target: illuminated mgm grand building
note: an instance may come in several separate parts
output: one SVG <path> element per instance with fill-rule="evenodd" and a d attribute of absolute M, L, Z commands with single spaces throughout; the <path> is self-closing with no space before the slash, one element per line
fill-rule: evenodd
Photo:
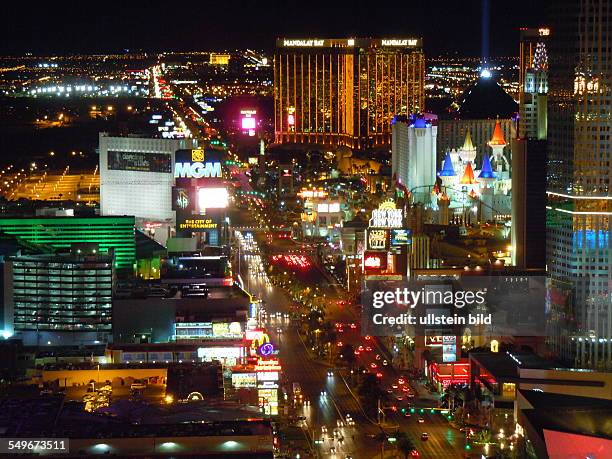
<path fill-rule="evenodd" d="M 278 39 L 274 65 L 275 117 L 275 139 L 277 143 L 312 143 L 360 149 L 391 144 L 391 121 L 395 115 L 423 112 L 424 106 L 424 85 L 425 63 L 421 39 Z"/>

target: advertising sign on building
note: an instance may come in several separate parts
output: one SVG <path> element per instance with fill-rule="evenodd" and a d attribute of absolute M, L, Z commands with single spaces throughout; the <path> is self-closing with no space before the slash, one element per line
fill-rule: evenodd
<path fill-rule="evenodd" d="M 172 196 L 173 202 L 172 209 L 178 211 L 190 211 L 195 205 L 194 203 L 192 190 L 188 188 L 178 187 L 174 187 L 172 191 Z"/>
<path fill-rule="evenodd" d="M 365 274 L 379 274 L 387 269 L 387 252 L 365 251 L 363 255 L 363 266 Z"/>
<path fill-rule="evenodd" d="M 442 346 L 443 342 L 443 336 L 441 335 L 427 335 L 429 336 L 425 336 L 425 345 L 431 347 L 437 347 Z"/>
<path fill-rule="evenodd" d="M 386 250 L 388 247 L 389 235 L 388 230 L 382 229 L 369 229 L 367 232 L 367 246 L 368 250 Z"/>
<path fill-rule="evenodd" d="M 253 388 L 257 387 L 257 373 L 232 373 L 232 386 L 235 388 Z"/>
<path fill-rule="evenodd" d="M 176 225 L 178 230 L 182 231 L 186 231 L 199 232 L 218 228 L 218 223 L 211 218 L 202 217 L 191 215 L 180 215 L 177 211 Z"/>
<path fill-rule="evenodd" d="M 390 232 L 391 247 L 392 246 L 408 245 L 412 243 L 412 230 L 408 229 L 392 229 Z"/>
<path fill-rule="evenodd" d="M 216 155 L 209 153 L 205 154 L 204 150 L 200 149 L 194 149 L 192 150 L 180 150 L 176 152 L 175 157 L 174 177 L 177 179 L 190 179 L 213 178 L 222 178 L 221 159 L 213 157 Z"/>
<path fill-rule="evenodd" d="M 109 170 L 134 171 L 149 172 L 172 173 L 171 154 L 159 153 L 131 152 L 108 150 L 107 165 Z"/>
<path fill-rule="evenodd" d="M 378 209 L 374 209 L 369 223 L 369 228 L 403 228 L 403 209 L 397 209 L 394 201 L 389 200 L 382 203 Z"/>

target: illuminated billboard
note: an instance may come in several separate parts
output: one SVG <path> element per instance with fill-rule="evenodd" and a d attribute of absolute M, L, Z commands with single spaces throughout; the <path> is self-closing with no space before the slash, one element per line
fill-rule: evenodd
<path fill-rule="evenodd" d="M 256 374 L 257 376 L 257 381 L 261 382 L 270 381 L 279 381 L 280 377 L 280 375 L 278 371 L 261 371 Z"/>
<path fill-rule="evenodd" d="M 235 388 L 253 388 L 257 387 L 257 373 L 232 373 L 232 386 Z"/>
<path fill-rule="evenodd" d="M 393 246 L 404 245 L 408 245 L 412 243 L 412 230 L 408 229 L 391 229 L 390 232 L 391 245 Z"/>
<path fill-rule="evenodd" d="M 241 358 L 245 357 L 244 347 L 234 347 L 224 346 L 222 347 L 199 347 L 197 350 L 197 356 L 204 361 L 210 362 L 216 360 L 231 366 L 236 365 Z"/>
<path fill-rule="evenodd" d="M 256 119 L 251 117 L 243 117 L 241 121 L 241 125 L 243 130 L 246 130 L 255 129 L 256 125 Z"/>
<path fill-rule="evenodd" d="M 198 162 L 191 163 L 187 162 L 175 163 L 175 172 L 174 174 L 175 178 L 222 178 L 221 162 L 207 162 L 206 163 Z"/>
<path fill-rule="evenodd" d="M 176 226 L 178 230 L 185 231 L 190 231 L 194 232 L 218 229 L 219 224 L 213 219 L 205 217 L 189 215 L 179 215 L 177 212 L 176 222 Z"/>
<path fill-rule="evenodd" d="M 388 230 L 382 229 L 367 229 L 367 246 L 368 250 L 386 250 L 388 247 L 389 236 L 388 235 Z"/>
<path fill-rule="evenodd" d="M 223 187 L 216 188 L 198 188 L 198 206 L 201 211 L 208 209 L 223 209 L 228 207 L 228 203 L 229 197 L 227 189 Z"/>
<path fill-rule="evenodd" d="M 108 150 L 107 163 L 109 170 L 152 172 L 168 173 L 172 173 L 171 155 L 163 153 L 128 152 Z"/>
<path fill-rule="evenodd" d="M 172 191 L 172 196 L 173 204 L 172 206 L 173 210 L 182 211 L 186 211 L 194 208 L 193 197 L 190 189 L 178 187 L 174 187 Z"/>
<path fill-rule="evenodd" d="M 215 157 L 214 152 L 205 152 L 201 149 L 194 149 L 190 150 L 178 150 L 175 155 L 174 176 L 177 179 L 189 179 L 212 178 L 222 178 L 222 169 L 220 159 Z"/>
<path fill-rule="evenodd" d="M 252 109 L 244 109 L 240 111 L 241 115 L 241 127 L 243 131 L 248 131 L 250 136 L 254 136 L 256 127 L 257 121 L 255 117 L 257 111 Z"/>
<path fill-rule="evenodd" d="M 366 274 L 379 274 L 387 270 L 387 252 L 364 251 L 363 258 L 363 269 Z"/>
<path fill-rule="evenodd" d="M 242 328 L 240 322 L 221 322 L 217 323 L 207 322 L 177 322 L 175 325 L 175 336 L 177 340 L 194 339 L 240 339 L 242 336 Z"/>

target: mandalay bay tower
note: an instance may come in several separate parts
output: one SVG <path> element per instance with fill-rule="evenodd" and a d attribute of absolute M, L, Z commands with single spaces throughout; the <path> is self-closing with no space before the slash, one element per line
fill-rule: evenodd
<path fill-rule="evenodd" d="M 274 103 L 275 141 L 279 143 L 311 143 L 362 149 L 391 144 L 391 121 L 396 114 L 422 113 L 424 106 L 424 87 L 425 63 L 421 39 L 415 38 L 381 39 L 284 39 L 277 39 L 277 48 L 274 60 Z"/>

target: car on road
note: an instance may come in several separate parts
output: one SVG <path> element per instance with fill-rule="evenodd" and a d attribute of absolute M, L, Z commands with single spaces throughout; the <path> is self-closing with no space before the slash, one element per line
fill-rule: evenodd
<path fill-rule="evenodd" d="M 428 434 L 429 433 L 423 432 L 421 435 L 421 440 L 423 441 L 427 441 L 429 437 Z"/>
<path fill-rule="evenodd" d="M 282 333 L 282 327 L 281 329 L 280 327 L 276 329 L 277 333 L 280 333 L 278 334 Z"/>
<path fill-rule="evenodd" d="M 365 351 L 364 350 L 364 346 L 360 345 L 357 350 L 361 352 Z"/>
<path fill-rule="evenodd" d="M 366 346 L 365 349 L 365 351 L 370 352 L 372 351 L 372 348 L 370 346 Z"/>
<path fill-rule="evenodd" d="M 327 372 L 327 376 L 329 377 L 333 377 L 334 375 L 333 371 L 332 370 L 328 370 Z"/>
<path fill-rule="evenodd" d="M 422 417 L 419 417 L 418 419 L 418 423 L 424 423 L 425 421 L 426 420 Z"/>
<path fill-rule="evenodd" d="M 375 369 L 379 366 L 375 363 L 373 361 L 370 365 L 370 367 L 373 369 Z"/>
<path fill-rule="evenodd" d="M 403 378 L 399 378 L 398 381 L 398 382 L 400 385 L 404 385 L 406 382 Z"/>
<path fill-rule="evenodd" d="M 351 323 L 350 326 L 351 329 L 356 329 L 357 327 L 358 326 L 354 323 Z"/>
<path fill-rule="evenodd" d="M 383 360 L 382 364 L 384 365 L 382 366 L 387 366 L 388 365 L 388 361 L 387 360 Z"/>
<path fill-rule="evenodd" d="M 131 384 L 130 389 L 133 391 L 140 391 L 145 390 L 147 386 L 146 385 L 144 382 L 138 381 L 136 381 Z"/>

